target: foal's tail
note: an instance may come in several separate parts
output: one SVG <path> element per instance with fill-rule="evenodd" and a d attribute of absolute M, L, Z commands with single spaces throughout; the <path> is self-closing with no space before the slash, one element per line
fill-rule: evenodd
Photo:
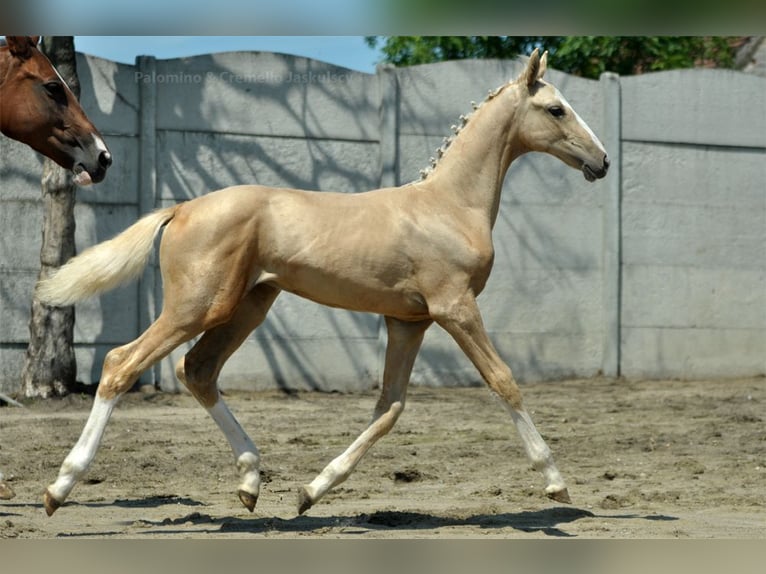
<path fill-rule="evenodd" d="M 86 298 L 108 291 L 138 276 L 146 265 L 153 248 L 155 238 L 163 226 L 174 217 L 177 206 L 172 206 L 149 214 L 112 239 L 88 248 L 55 271 L 49 277 L 37 283 L 36 296 L 41 302 L 53 306 L 67 306 Z"/>

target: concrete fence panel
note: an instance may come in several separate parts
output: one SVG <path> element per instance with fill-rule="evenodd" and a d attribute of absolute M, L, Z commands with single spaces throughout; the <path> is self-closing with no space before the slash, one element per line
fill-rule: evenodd
<path fill-rule="evenodd" d="M 547 76 L 605 143 L 613 163 L 608 177 L 592 184 L 554 158 L 537 153 L 521 157 L 508 171 L 494 234 L 496 255 L 494 271 L 479 301 L 492 339 L 520 381 L 603 374 L 610 376 L 699 378 L 766 375 L 766 78 L 719 70 L 687 70 L 621 78 L 611 73 L 594 82 L 549 70 Z M 523 70 L 521 61 L 460 61 L 397 69 L 381 65 L 374 75 L 356 72 L 308 59 L 268 53 L 239 52 L 166 60 L 140 56 L 134 67 L 78 54 L 83 106 L 104 135 L 116 159 L 106 181 L 88 190 L 77 190 L 77 249 L 112 237 L 148 211 L 234 184 L 249 183 L 351 193 L 414 181 L 460 116 Z M 385 334 L 380 317 L 322 307 L 283 293 L 265 322 L 227 363 L 220 380 L 223 388 L 357 390 L 373 387 L 381 377 Z M 3 137 L 0 150 L 0 390 L 17 391 L 27 343 L 30 300 L 39 267 L 41 157 L 25 147 Z M 163 301 L 155 257 L 140 281 L 78 306 L 75 338 L 79 377 L 85 383 L 97 382 L 105 352 L 136 337 L 158 314 Z M 479 376 L 445 332 L 432 327 L 413 371 L 413 383 L 433 385 L 479 384 Z M 143 380 L 171 390 L 179 388 L 172 373 L 187 344 L 144 375 Z"/>

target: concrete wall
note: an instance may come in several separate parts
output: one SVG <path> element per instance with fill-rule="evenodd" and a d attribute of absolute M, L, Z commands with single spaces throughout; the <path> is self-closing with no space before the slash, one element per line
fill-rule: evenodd
<path fill-rule="evenodd" d="M 496 261 L 493 274 L 479 301 L 494 343 L 520 380 L 621 373 L 630 377 L 694 377 L 766 374 L 766 84 L 766 79 L 733 72 L 698 70 L 589 81 L 550 71 L 548 76 L 606 144 L 614 163 L 609 177 L 594 184 L 550 156 L 528 155 L 511 165 L 495 230 Z M 397 69 L 383 67 L 375 74 L 358 73 L 311 60 L 268 53 L 229 53 L 170 60 L 140 59 L 134 67 L 80 55 L 78 62 L 84 106 L 109 143 L 116 160 L 105 183 L 77 193 L 77 249 L 105 240 L 151 209 L 232 184 L 253 183 L 353 193 L 414 180 L 459 115 L 523 69 L 516 61 L 464 61 Z M 220 381 L 227 388 L 273 388 L 357 389 L 373 387 L 381 373 L 385 335 L 379 317 L 328 309 L 283 293 L 264 324 L 228 362 Z M 41 211 L 39 196 L 40 157 L 21 145 L 2 138 L 0 150 L 0 390 L 17 390 L 28 334 L 29 301 L 39 266 Z M 157 314 L 162 302 L 158 275 L 152 264 L 140 282 L 77 306 L 76 345 L 80 380 L 97 382 L 104 355 L 110 348 L 133 339 Z M 476 372 L 444 332 L 432 327 L 413 371 L 414 383 L 459 385 L 479 382 Z M 174 389 L 173 363 L 185 350 L 180 349 L 143 378 Z"/>
<path fill-rule="evenodd" d="M 623 200 L 622 205 L 622 372 L 628 377 L 648 377 L 660 374 L 676 377 L 737 376 L 766 372 L 766 86 L 764 78 L 721 70 L 696 70 L 622 79 Z"/>

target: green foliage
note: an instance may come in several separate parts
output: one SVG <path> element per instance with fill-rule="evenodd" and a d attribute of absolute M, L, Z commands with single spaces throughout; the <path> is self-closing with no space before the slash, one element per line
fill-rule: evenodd
<path fill-rule="evenodd" d="M 556 51 L 551 54 L 555 59 L 555 68 L 560 70 L 590 78 L 597 78 L 602 72 L 609 71 L 624 75 L 630 75 L 648 72 L 704 66 L 731 68 L 734 64 L 734 49 L 728 37 L 649 37 L 629 36 L 627 37 L 566 37 Z"/>
<path fill-rule="evenodd" d="M 616 36 L 612 37 L 582 36 L 563 37 L 557 36 L 387 36 L 368 36 L 365 41 L 373 48 L 382 42 L 383 61 L 398 66 L 405 66 L 457 59 L 476 58 L 513 58 L 520 54 L 529 55 L 536 46 L 549 51 L 553 67 L 559 70 L 589 78 L 597 78 L 602 72 L 611 71 L 623 75 L 699 66 L 730 68 L 734 66 L 735 47 L 737 38 L 721 37 Z"/>
<path fill-rule="evenodd" d="M 509 36 L 390 36 L 386 37 L 368 36 L 366 41 L 370 47 L 376 47 L 382 38 L 383 45 L 381 49 L 384 56 L 383 61 L 398 66 L 406 66 L 458 59 L 483 58 L 510 58 L 522 53 L 528 54 L 538 45 L 549 42 L 547 38 L 540 36 L 531 37 Z"/>

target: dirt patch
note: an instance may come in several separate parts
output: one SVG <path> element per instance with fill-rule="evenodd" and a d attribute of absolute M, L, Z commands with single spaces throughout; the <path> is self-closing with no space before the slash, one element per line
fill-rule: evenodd
<path fill-rule="evenodd" d="M 248 393 L 227 394 L 227 402 L 261 450 L 264 482 L 255 512 L 251 514 L 237 501 L 237 475 L 227 443 L 207 415 L 188 395 L 130 393 L 117 408 L 91 470 L 54 517 L 46 518 L 40 496 L 81 432 L 92 398 L 79 394 L 60 400 L 33 402 L 26 409 L 0 408 L 0 467 L 18 496 L 0 503 L 0 538 L 172 538 L 321 537 L 344 538 L 460 537 L 534 537 L 639 538 L 710 537 L 766 538 L 766 379 L 707 382 L 579 380 L 524 385 L 522 390 L 533 419 L 553 450 L 573 501 L 571 506 L 550 502 L 542 493 L 543 479 L 529 467 L 511 422 L 496 400 L 483 388 L 448 389 L 412 388 L 406 409 L 395 429 L 369 452 L 352 476 L 301 517 L 296 515 L 297 491 L 350 443 L 369 421 L 375 395 Z"/>

